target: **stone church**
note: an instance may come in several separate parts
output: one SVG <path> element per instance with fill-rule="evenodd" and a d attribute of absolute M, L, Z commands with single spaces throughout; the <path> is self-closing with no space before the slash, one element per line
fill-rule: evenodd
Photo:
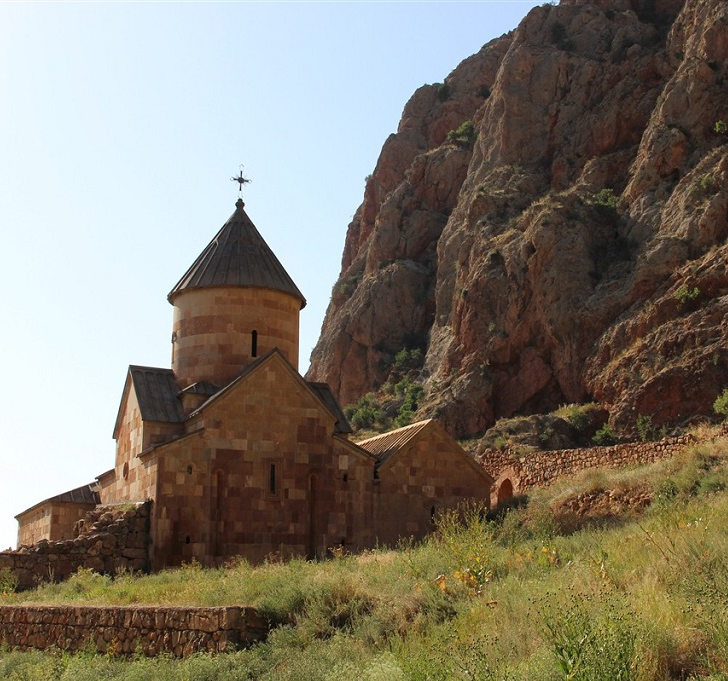
<path fill-rule="evenodd" d="M 235 211 L 167 296 L 174 309 L 171 369 L 129 366 L 113 433 L 117 444 L 114 468 L 98 476 L 94 483 L 46 500 L 19 514 L 19 545 L 73 538 L 75 523 L 96 506 L 151 500 L 149 564 L 153 570 L 194 560 L 210 566 L 239 555 L 257 563 L 270 555 L 319 557 L 336 545 L 352 551 L 392 543 L 405 536 L 421 537 L 431 530 L 435 513 L 472 497 L 488 504 L 492 480 L 434 420 L 423 421 L 355 444 L 349 438 L 351 429 L 334 394 L 326 384 L 307 381 L 298 373 L 299 313 L 307 301 L 252 223 L 239 198 Z"/>

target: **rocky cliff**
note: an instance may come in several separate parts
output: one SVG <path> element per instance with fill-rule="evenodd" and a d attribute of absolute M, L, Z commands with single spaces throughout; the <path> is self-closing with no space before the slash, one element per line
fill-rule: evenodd
<path fill-rule="evenodd" d="M 406 105 L 397 132 L 387 139 L 347 234 L 340 273 L 307 378 L 328 382 L 346 405 L 386 382 L 398 351 L 420 347 L 424 361 L 416 376 L 425 391 L 416 405 L 421 415 L 437 416 L 459 437 L 480 434 L 499 417 L 548 411 L 563 403 L 596 400 L 609 411 L 612 426 L 629 431 L 639 416 L 649 416 L 655 424 L 676 424 L 695 414 L 711 414 L 713 399 L 728 383 L 728 6 L 724 0 L 562 0 L 561 5 L 535 7 L 514 31 L 491 42 L 460 64 L 442 83 L 420 87 Z"/>

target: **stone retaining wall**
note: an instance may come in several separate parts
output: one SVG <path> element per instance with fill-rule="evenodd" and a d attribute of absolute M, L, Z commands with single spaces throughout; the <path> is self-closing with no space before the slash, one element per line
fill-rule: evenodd
<path fill-rule="evenodd" d="M 20 650 L 54 648 L 70 652 L 85 650 L 122 655 L 140 652 L 150 657 L 165 652 L 181 658 L 196 652 L 224 652 L 247 646 L 265 639 L 269 632 L 269 625 L 254 609 L 241 607 L 108 607 L 42 606 L 21 605 L 17 606 L 0 606 L 0 643 Z"/>
<path fill-rule="evenodd" d="M 72 540 L 54 541 L 42 540 L 33 546 L 21 546 L 18 550 L 0 552 L 0 571 L 8 570 L 17 577 L 18 589 L 30 589 L 42 582 L 65 580 L 80 568 L 90 569 L 103 574 L 113 574 L 123 569 L 139 572 L 149 572 L 148 554 L 150 502 L 99 507 L 87 514 L 85 519 L 76 523 L 77 537 Z"/>
<path fill-rule="evenodd" d="M 498 496 L 504 484 L 506 490 L 510 480 L 513 495 L 523 494 L 532 488 L 547 485 L 558 477 L 568 476 L 585 469 L 604 467 L 620 467 L 630 465 L 645 464 L 672 457 L 675 453 L 687 445 L 695 442 L 695 438 L 690 435 L 668 438 L 658 442 L 638 443 L 629 443 L 617 445 L 566 450 L 538 451 L 520 455 L 508 448 L 501 450 L 484 450 L 476 452 L 476 456 L 486 470 L 495 480 L 491 500 L 491 507 L 495 508 L 499 500 Z"/>

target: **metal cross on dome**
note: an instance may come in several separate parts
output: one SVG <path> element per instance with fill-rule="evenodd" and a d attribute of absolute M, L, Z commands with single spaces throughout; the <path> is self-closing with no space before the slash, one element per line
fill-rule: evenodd
<path fill-rule="evenodd" d="M 243 174 L 244 166 L 241 164 L 239 167 L 239 176 L 230 178 L 231 180 L 239 183 L 239 198 L 243 199 L 242 198 L 242 193 L 243 185 L 253 181 L 244 177 Z"/>

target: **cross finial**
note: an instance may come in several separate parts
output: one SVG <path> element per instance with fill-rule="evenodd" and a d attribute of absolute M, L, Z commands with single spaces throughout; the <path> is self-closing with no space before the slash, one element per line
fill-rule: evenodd
<path fill-rule="evenodd" d="M 243 176 L 243 172 L 244 166 L 241 164 L 239 167 L 239 175 L 236 177 L 230 177 L 231 181 L 238 182 L 239 184 L 239 197 L 242 201 L 242 193 L 243 185 L 251 182 L 251 180 Z"/>

